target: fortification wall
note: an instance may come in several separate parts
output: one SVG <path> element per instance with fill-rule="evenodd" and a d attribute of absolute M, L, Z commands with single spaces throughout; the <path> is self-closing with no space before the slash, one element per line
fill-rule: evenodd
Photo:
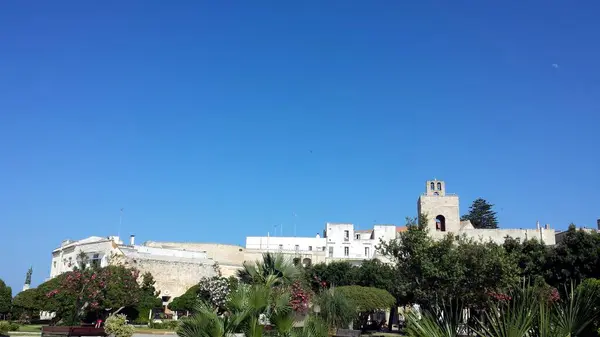
<path fill-rule="evenodd" d="M 491 241 L 500 244 L 504 243 L 507 236 L 515 239 L 519 239 L 522 241 L 536 238 L 539 241 L 543 241 L 545 245 L 555 245 L 555 230 L 553 229 L 539 228 L 541 229 L 464 229 L 454 233 L 458 236 L 464 235 L 475 240 L 480 240 L 484 242 Z M 429 232 L 434 238 L 439 239 L 449 233 L 443 232 Z"/>
<path fill-rule="evenodd" d="M 163 242 L 149 241 L 143 244 L 149 247 L 157 247 L 195 251 L 206 252 L 208 258 L 213 260 L 219 264 L 223 276 L 228 277 L 235 274 L 237 270 L 241 268 L 245 259 L 245 248 L 241 246 L 235 245 L 212 243 L 173 242 Z"/>
<path fill-rule="evenodd" d="M 205 263 L 196 263 L 172 261 L 164 261 L 148 259 L 137 259 L 131 265 L 139 270 L 141 274 L 148 272 L 152 274 L 156 282 L 155 288 L 161 291 L 161 296 L 171 296 L 171 299 L 181 295 L 191 287 L 199 282 L 201 278 L 215 276 L 216 274 L 213 267 L 212 260 Z"/>

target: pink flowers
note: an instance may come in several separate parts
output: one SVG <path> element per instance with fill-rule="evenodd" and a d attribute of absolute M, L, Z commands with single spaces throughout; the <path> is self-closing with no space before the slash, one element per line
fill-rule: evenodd
<path fill-rule="evenodd" d="M 57 289 L 53 290 L 47 293 L 46 296 L 46 297 L 50 298 L 58 294 L 60 292 L 58 291 L 60 290 Z"/>
<path fill-rule="evenodd" d="M 509 301 L 513 298 L 512 297 L 506 294 L 499 293 L 493 292 L 488 292 L 488 295 L 492 298 L 498 301 L 505 302 Z"/>
<path fill-rule="evenodd" d="M 291 289 L 292 297 L 290 303 L 294 311 L 303 313 L 307 311 L 309 306 L 310 298 L 310 294 L 302 287 L 301 283 L 297 281 L 293 284 Z"/>

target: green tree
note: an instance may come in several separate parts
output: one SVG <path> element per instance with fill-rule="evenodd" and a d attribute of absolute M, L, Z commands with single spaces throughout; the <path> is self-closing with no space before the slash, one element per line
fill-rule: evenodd
<path fill-rule="evenodd" d="M 564 235 L 562 241 L 555 245 L 553 249 L 550 249 L 547 258 L 547 264 L 550 270 L 550 274 L 546 278 L 548 283 L 555 286 L 573 281 L 578 283 L 587 278 L 600 278 L 600 247 L 600 233 L 592 233 L 585 231 L 576 229 L 575 225 L 571 224 L 568 230 Z"/>
<path fill-rule="evenodd" d="M 493 205 L 489 203 L 485 200 L 481 198 L 477 198 L 469 208 L 469 213 L 462 216 L 461 220 L 470 220 L 471 224 L 476 228 L 485 229 L 494 229 L 498 228 L 498 223 L 496 213 L 493 209 Z"/>
<path fill-rule="evenodd" d="M 139 323 L 144 324 L 148 322 L 151 310 L 162 307 L 162 301 L 159 297 L 161 291 L 157 291 L 154 285 L 156 283 L 151 273 L 147 272 L 141 276 L 140 293 L 139 302 L 133 307 L 126 308 L 123 312 L 131 319 Z"/>
<path fill-rule="evenodd" d="M 364 329 L 370 315 L 371 315 L 376 311 L 389 309 L 397 301 L 390 293 L 385 290 L 372 287 L 350 286 L 335 287 L 335 291 L 340 293 L 350 302 L 352 306 L 356 308 L 359 314 L 357 320 L 361 328 Z"/>
<path fill-rule="evenodd" d="M 11 312 L 12 298 L 12 291 L 11 287 L 7 286 L 4 281 L 0 279 L 0 313 L 2 316 L 6 315 Z"/>
<path fill-rule="evenodd" d="M 24 321 L 28 321 L 39 318 L 39 314 L 40 308 L 37 301 L 37 289 L 28 289 L 17 294 L 13 299 L 12 316 L 17 319 Z"/>
<path fill-rule="evenodd" d="M 193 312 L 199 302 L 198 294 L 199 292 L 199 286 L 198 284 L 189 288 L 185 293 L 180 296 L 176 297 L 169 303 L 168 308 L 173 311 L 184 312 Z"/>
<path fill-rule="evenodd" d="M 305 268 L 305 277 L 307 282 L 311 285 L 312 289 L 316 292 L 322 287 L 324 281 L 326 286 L 334 286 L 357 285 L 358 269 L 360 268 L 352 266 L 348 261 L 335 261 L 327 264 L 321 263 Z"/>
<path fill-rule="evenodd" d="M 337 288 L 324 289 L 314 300 L 312 304 L 318 307 L 317 315 L 327 324 L 331 335 L 335 335 L 335 329 L 342 328 L 347 328 L 356 316 L 356 307 L 352 305 L 350 301 L 344 296 L 342 292 L 337 291 Z"/>
<path fill-rule="evenodd" d="M 544 244 L 535 238 L 521 242 L 520 239 L 516 239 L 508 237 L 503 244 L 503 246 L 506 252 L 513 257 L 519 269 L 519 275 L 523 278 L 535 283 L 545 282 L 545 279 L 548 275 L 548 270 L 552 270 L 548 264 L 548 259 L 549 251 L 554 248 L 545 246 Z"/>
<path fill-rule="evenodd" d="M 470 306 L 475 306 L 491 291 L 502 291 L 518 282 L 518 270 L 514 257 L 506 253 L 505 247 L 489 242 L 479 242 L 450 234 L 439 240 L 434 241 L 428 234 L 426 227 L 418 224 L 415 219 L 409 219 L 407 231 L 400 233 L 397 239 L 381 243 L 378 249 L 395 263 L 395 277 L 393 292 L 398 301 L 396 305 L 404 305 L 417 303 L 425 307 L 436 305 L 442 299 L 448 300 L 460 298 Z M 424 217 L 420 217 L 420 222 L 425 222 Z"/>

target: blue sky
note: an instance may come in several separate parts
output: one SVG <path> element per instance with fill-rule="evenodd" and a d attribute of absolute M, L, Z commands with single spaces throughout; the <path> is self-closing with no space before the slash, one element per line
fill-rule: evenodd
<path fill-rule="evenodd" d="M 598 129 L 600 122 L 600 27 L 598 2 L 535 1 L 494 3 L 487 1 L 127 1 L 3 1 L 0 6 L 0 222 L 2 229 L 0 277 L 19 290 L 29 266 L 33 265 L 35 285 L 48 276 L 52 250 L 65 238 L 77 239 L 93 235 L 137 234 L 138 240 L 174 240 L 243 244 L 246 235 L 264 235 L 282 223 L 286 234 L 311 235 L 321 231 L 325 222 L 352 222 L 365 229 L 375 222 L 403 225 L 405 216 L 416 216 L 416 200 L 425 187 L 425 179 L 445 179 L 448 191 L 460 194 L 463 214 L 472 200 L 480 196 L 495 204 L 502 228 L 533 227 L 537 220 L 564 229 L 571 222 L 592 227 L 600 216 Z M 119 208 L 125 207 L 123 225 L 119 230 Z"/>

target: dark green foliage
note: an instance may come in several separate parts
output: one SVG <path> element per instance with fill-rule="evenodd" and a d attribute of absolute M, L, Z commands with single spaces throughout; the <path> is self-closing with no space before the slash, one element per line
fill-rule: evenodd
<path fill-rule="evenodd" d="M 502 246 L 492 243 L 477 242 L 454 236 L 450 234 L 441 240 L 434 240 L 429 236 L 426 228 L 417 224 L 415 219 L 407 219 L 408 230 L 399 234 L 398 238 L 389 242 L 382 242 L 379 248 L 382 253 L 390 258 L 395 264 L 395 269 L 391 272 L 395 277 L 388 291 L 392 291 L 400 304 L 418 303 L 427 307 L 439 303 L 440 299 L 449 300 L 459 298 L 468 305 L 475 306 L 487 297 L 487 291 L 499 291 L 518 283 L 518 270 L 514 259 Z M 425 217 L 421 215 L 419 222 L 426 223 Z"/>
<path fill-rule="evenodd" d="M 334 289 L 334 291 L 338 292 L 349 301 L 352 307 L 356 308 L 358 315 L 356 321 L 362 329 L 365 329 L 369 316 L 375 312 L 381 310 L 386 310 L 396 303 L 396 299 L 387 290 L 372 287 L 352 286 L 342 286 Z"/>
<path fill-rule="evenodd" d="M 199 285 L 194 285 L 185 292 L 185 293 L 178 297 L 175 297 L 168 306 L 169 309 L 175 311 L 192 312 L 197 305 L 199 301 L 198 297 L 199 291 Z"/>
<path fill-rule="evenodd" d="M 39 318 L 39 312 L 40 310 L 39 305 L 37 302 L 37 293 L 36 289 L 29 289 L 19 293 L 13 298 L 12 317 L 19 320 L 27 322 L 28 321 Z"/>
<path fill-rule="evenodd" d="M 571 225 L 560 243 L 555 246 L 554 249 L 550 249 L 547 258 L 547 265 L 551 270 L 551 274 L 547 276 L 548 283 L 554 285 L 572 281 L 579 282 L 587 278 L 600 278 L 600 238 L 600 234 L 587 232 L 580 230 L 576 230 L 574 225 Z"/>
<path fill-rule="evenodd" d="M 146 313 L 145 317 L 148 318 L 148 312 L 153 309 L 162 307 L 162 300 L 159 298 L 160 292 L 155 289 L 154 285 L 155 281 L 152 275 L 148 271 L 142 275 L 142 281 L 140 287 L 141 294 L 140 299 L 136 307 L 141 317 L 142 313 Z"/>
<path fill-rule="evenodd" d="M 11 310 L 12 300 L 12 291 L 11 287 L 7 286 L 4 281 L 0 279 L 0 315 L 4 315 L 8 314 Z"/>
<path fill-rule="evenodd" d="M 496 213 L 493 209 L 493 205 L 489 203 L 485 200 L 481 198 L 477 198 L 470 207 L 468 214 L 462 216 L 461 220 L 470 220 L 472 224 L 475 228 L 486 229 L 493 229 L 498 228 L 498 223 Z"/>

